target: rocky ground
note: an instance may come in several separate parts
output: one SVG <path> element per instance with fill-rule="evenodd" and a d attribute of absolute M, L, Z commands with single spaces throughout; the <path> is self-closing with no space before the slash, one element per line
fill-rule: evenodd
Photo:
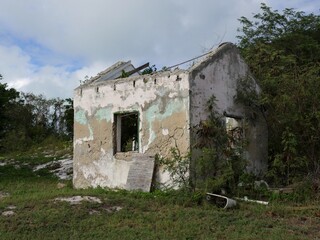
<path fill-rule="evenodd" d="M 65 159 L 55 160 L 48 162 L 47 163 L 38 165 L 33 168 L 33 171 L 36 172 L 42 169 L 47 169 L 61 180 L 70 180 L 72 179 L 73 165 L 73 161 L 71 158 L 67 158 Z"/>
<path fill-rule="evenodd" d="M 59 148 L 51 147 L 51 149 L 44 149 L 40 147 L 32 151 L 34 152 L 21 153 L 5 156 L 0 156 L 0 167 L 9 165 L 14 166 L 15 169 L 20 169 L 24 167 L 30 168 L 36 173 L 42 170 L 47 170 L 55 176 L 62 180 L 71 180 L 73 171 L 72 149 L 69 145 L 63 149 Z"/>

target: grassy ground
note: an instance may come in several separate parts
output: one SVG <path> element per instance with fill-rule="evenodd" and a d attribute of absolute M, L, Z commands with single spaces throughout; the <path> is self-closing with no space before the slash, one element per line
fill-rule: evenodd
<path fill-rule="evenodd" d="M 32 157 L 9 157 L 17 160 L 20 164 L 12 162 L 0 167 L 0 239 L 320 239 L 320 208 L 318 202 L 311 202 L 304 206 L 292 203 L 271 203 L 267 206 L 249 203 L 240 203 L 239 208 L 226 210 L 220 209 L 196 196 L 189 196 L 176 192 L 166 193 L 160 192 L 146 193 L 119 191 L 113 191 L 101 189 L 73 190 L 71 181 L 60 181 L 47 171 L 33 172 L 31 166 L 51 160 L 50 154 L 46 156 L 39 154 Z M 66 202 L 58 202 L 53 200 L 58 197 L 77 196 L 97 196 L 103 203 L 82 202 L 82 204 L 72 205 Z M 14 206 L 14 215 L 4 217 L 1 213 L 8 210 Z M 6 161 L 8 157 L 1 157 L 0 163 Z M 112 210 L 121 207 L 120 211 Z"/>

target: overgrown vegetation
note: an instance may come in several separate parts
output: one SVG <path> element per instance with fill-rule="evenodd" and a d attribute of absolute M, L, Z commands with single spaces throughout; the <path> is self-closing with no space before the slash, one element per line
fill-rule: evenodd
<path fill-rule="evenodd" d="M 292 9 L 286 9 L 281 13 L 274 11 L 265 4 L 261 4 L 261 13 L 255 14 L 252 21 L 243 16 L 240 20 L 241 25 L 239 47 L 258 83 L 259 88 L 250 77 L 238 80 L 236 101 L 246 106 L 246 124 L 253 124 L 257 114 L 264 116 L 267 122 L 269 135 L 269 168 L 265 179 L 272 185 L 277 187 L 290 185 L 300 190 L 301 194 L 295 192 L 295 199 L 305 200 L 317 194 L 320 187 L 320 143 L 319 139 L 320 119 L 320 56 L 320 16 L 296 11 Z M 223 119 L 215 110 L 213 97 L 208 103 L 209 118 L 197 127 L 198 141 L 195 146 L 202 150 L 198 155 L 195 166 L 195 172 L 190 175 L 193 187 L 215 192 L 223 189 L 235 193 L 239 182 L 245 183 L 249 186 L 255 179 L 244 171 L 246 164 L 242 154 L 247 141 L 241 138 L 242 129 L 237 127 L 235 135 L 226 131 Z M 178 158 L 174 157 L 172 160 L 177 162 Z M 301 191 L 302 187 L 306 191 Z"/>
<path fill-rule="evenodd" d="M 242 203 L 238 209 L 223 210 L 209 203 L 196 193 L 189 193 L 185 191 L 156 191 L 152 193 L 132 192 L 121 190 L 113 191 L 106 189 L 84 189 L 80 190 L 72 189 L 72 181 L 59 180 L 48 171 L 35 172 L 31 169 L 34 165 L 34 156 L 38 154 L 37 163 L 42 163 L 53 160 L 41 154 L 52 150 L 52 147 L 35 150 L 20 157 L 11 156 L 7 159 L 2 157 L 0 163 L 7 163 L 7 165 L 0 164 L 0 239 L 7 239 L 315 239 L 320 237 L 318 230 L 320 226 L 319 216 L 320 210 L 317 202 L 309 202 L 308 205 L 302 207 L 291 202 L 271 204 L 267 207 L 256 204 Z M 55 197 L 90 196 L 99 198 L 103 203 L 88 202 L 72 205 L 66 202 L 55 202 Z M 1 215 L 11 209 L 15 213 L 10 216 Z M 56 152 L 65 151 L 65 147 L 55 148 Z M 118 211 L 111 211 L 116 207 L 123 208 Z M 58 159 L 58 155 L 51 155 Z M 71 148 L 68 153 L 72 153 Z"/>
<path fill-rule="evenodd" d="M 254 15 L 252 21 L 245 17 L 240 18 L 241 26 L 239 47 L 249 66 L 258 81 L 262 91 L 260 97 L 254 99 L 256 106 L 267 111 L 266 117 L 268 125 L 269 137 L 269 181 L 278 186 L 284 186 L 306 180 L 314 184 L 315 189 L 319 189 L 320 157 L 320 143 L 319 138 L 320 116 L 320 24 L 320 16 L 290 9 L 286 9 L 281 13 L 272 9 L 265 4 L 261 4 L 261 12 Z"/>
<path fill-rule="evenodd" d="M 238 190 L 237 185 L 240 181 L 240 177 L 245 173 L 246 161 L 243 155 L 246 143 L 243 133 L 243 127 L 242 120 L 238 119 L 241 125 L 234 127 L 227 128 L 226 117 L 220 114 L 216 110 L 216 98 L 212 96 L 207 104 L 208 117 L 206 121 L 202 121 L 199 125 L 194 127 L 193 131 L 197 133 L 197 141 L 194 146 L 197 150 L 195 155 L 188 154 L 185 156 L 181 154 L 178 148 L 171 149 L 171 158 L 158 158 L 157 163 L 163 166 L 163 170 L 168 172 L 174 185 L 179 187 L 185 190 L 198 191 L 203 193 L 208 192 L 221 193 L 221 189 L 228 194 L 236 194 Z M 190 166 L 191 156 L 195 159 L 195 166 Z"/>
<path fill-rule="evenodd" d="M 213 95 L 207 104 L 207 110 L 209 113 L 207 120 L 202 122 L 196 128 L 198 139 L 195 145 L 196 148 L 201 149 L 201 154 L 196 160 L 195 166 L 196 170 L 195 177 L 195 187 L 211 192 L 219 192 L 223 189 L 230 193 L 235 193 L 240 176 L 244 173 L 246 162 L 243 153 L 245 145 L 245 140 L 243 134 L 243 125 L 232 128 L 228 130 L 226 126 L 226 117 L 220 114 L 216 110 L 216 100 Z"/>

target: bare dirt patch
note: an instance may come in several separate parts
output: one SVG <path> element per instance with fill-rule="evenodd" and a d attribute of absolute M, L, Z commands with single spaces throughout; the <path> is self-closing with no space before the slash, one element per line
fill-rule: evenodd
<path fill-rule="evenodd" d="M 67 197 L 55 198 L 54 200 L 55 202 L 59 201 L 71 203 L 69 204 L 74 205 L 80 204 L 84 201 L 90 202 L 93 203 L 97 203 L 101 204 L 102 202 L 99 198 L 90 196 L 73 196 L 71 197 Z"/>

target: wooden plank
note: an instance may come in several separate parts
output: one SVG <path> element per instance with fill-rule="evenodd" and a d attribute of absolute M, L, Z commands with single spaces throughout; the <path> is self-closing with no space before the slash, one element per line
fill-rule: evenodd
<path fill-rule="evenodd" d="M 127 77 L 128 77 L 137 72 L 148 67 L 149 67 L 149 63 L 147 63 L 143 65 L 128 72 L 125 72 Z M 121 74 L 118 78 L 117 76 L 117 79 L 122 78 Z"/>
<path fill-rule="evenodd" d="M 128 72 L 127 71 L 128 76 L 132 75 L 132 74 L 137 72 L 148 67 L 149 67 L 149 63 L 147 63 L 135 69 Z"/>

